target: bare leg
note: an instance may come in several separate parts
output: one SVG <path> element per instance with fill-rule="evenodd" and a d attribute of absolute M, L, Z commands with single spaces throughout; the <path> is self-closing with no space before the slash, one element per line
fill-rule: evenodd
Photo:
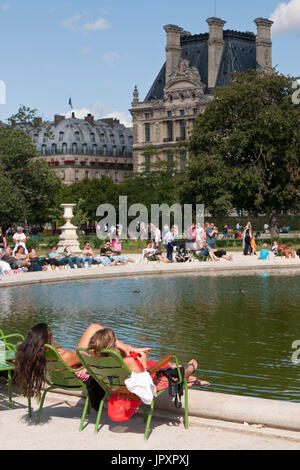
<path fill-rule="evenodd" d="M 197 369 L 198 365 L 196 360 L 192 359 L 189 363 L 185 370 L 185 377 L 188 383 L 188 387 L 190 388 L 194 385 L 195 385 L 201 386 L 210 385 L 210 383 L 206 381 L 200 380 L 196 377 L 192 375 L 196 369 Z"/>

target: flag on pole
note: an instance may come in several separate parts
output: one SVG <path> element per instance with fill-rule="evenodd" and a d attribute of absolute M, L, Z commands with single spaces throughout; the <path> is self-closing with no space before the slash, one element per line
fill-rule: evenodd
<path fill-rule="evenodd" d="M 72 100 L 70 96 L 69 101 L 69 105 L 71 108 L 72 109 L 73 109 Z"/>

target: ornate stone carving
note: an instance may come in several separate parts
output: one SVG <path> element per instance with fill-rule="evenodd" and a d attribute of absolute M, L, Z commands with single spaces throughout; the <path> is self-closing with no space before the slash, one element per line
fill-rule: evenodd
<path fill-rule="evenodd" d="M 167 88 L 171 86 L 175 83 L 179 81 L 189 81 L 192 83 L 196 85 L 200 85 L 201 83 L 201 78 L 198 69 L 195 67 L 190 67 L 189 65 L 189 61 L 186 59 L 181 59 L 177 67 L 167 78 Z"/>

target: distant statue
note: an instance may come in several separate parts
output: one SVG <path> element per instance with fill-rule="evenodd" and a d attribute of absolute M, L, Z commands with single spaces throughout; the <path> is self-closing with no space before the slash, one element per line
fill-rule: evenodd
<path fill-rule="evenodd" d="M 270 215 L 270 222 L 269 227 L 270 225 L 270 230 L 271 238 L 277 238 L 279 234 L 278 230 L 277 219 L 277 215 L 275 210 L 273 210 Z"/>

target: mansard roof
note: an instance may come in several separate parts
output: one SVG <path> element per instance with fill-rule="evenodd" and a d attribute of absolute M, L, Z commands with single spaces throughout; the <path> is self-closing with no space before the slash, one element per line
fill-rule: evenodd
<path fill-rule="evenodd" d="M 234 72 L 240 72 L 252 69 L 256 69 L 256 37 L 254 33 L 250 32 L 245 33 L 226 29 L 223 33 L 224 45 L 224 49 L 222 57 L 216 86 L 220 86 L 227 85 L 231 80 L 230 74 Z M 181 55 L 182 59 L 188 59 L 191 67 L 195 66 L 198 70 L 201 76 L 201 80 L 207 87 L 208 81 L 208 45 L 209 33 L 193 35 L 186 33 L 181 36 Z M 163 99 L 163 92 L 166 82 L 166 64 L 164 64 L 156 78 L 144 101 L 149 101 Z"/>

